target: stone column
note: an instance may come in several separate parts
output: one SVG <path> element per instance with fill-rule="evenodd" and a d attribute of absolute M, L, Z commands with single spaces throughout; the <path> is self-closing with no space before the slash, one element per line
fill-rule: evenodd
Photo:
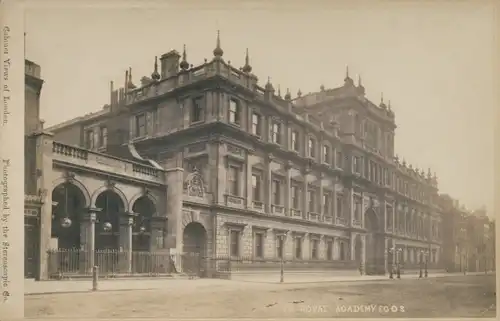
<path fill-rule="evenodd" d="M 355 233 L 351 233 L 350 238 L 350 253 L 348 254 L 350 258 L 350 260 L 355 260 L 355 243 L 356 235 Z"/>
<path fill-rule="evenodd" d="M 397 209 L 396 208 L 397 205 L 396 202 L 393 202 L 392 205 L 392 214 L 391 212 L 392 218 L 392 233 L 396 232 L 395 231 L 395 214 Z"/>
<path fill-rule="evenodd" d="M 320 218 L 320 220 L 323 220 L 324 216 L 324 211 L 323 196 L 324 192 L 323 183 L 324 173 L 320 172 L 322 173 L 319 173 L 319 178 L 320 182 L 319 187 L 319 196 L 318 194 L 319 203 L 318 201 L 319 207 L 319 211 L 318 211 Z"/>
<path fill-rule="evenodd" d="M 130 213 L 124 213 L 120 218 L 120 224 L 119 231 L 120 229 L 119 240 L 119 249 L 120 247 L 119 256 L 119 271 L 122 273 L 132 273 L 132 227 L 134 218 L 134 215 Z"/>
<path fill-rule="evenodd" d="M 217 175 L 216 180 L 217 183 L 215 188 L 216 194 L 216 200 L 217 204 L 221 205 L 225 205 L 226 183 L 227 178 L 226 177 L 227 172 L 226 167 L 226 162 L 225 157 L 226 153 L 226 149 L 223 143 L 217 141 L 215 144 L 216 152 L 214 156 L 216 159 L 216 171 Z M 182 192 L 182 173 L 181 176 L 181 188 L 180 186 Z M 181 208 L 182 206 L 182 200 L 181 202 Z"/>
<path fill-rule="evenodd" d="M 182 217 L 183 195 L 183 168 L 172 168 L 165 171 L 167 188 L 166 191 L 166 214 L 168 219 L 167 232 L 167 240 L 166 245 L 169 250 L 171 255 L 173 255 L 175 267 L 180 269 L 180 260 L 175 260 L 182 251 Z"/>
<path fill-rule="evenodd" d="M 349 209 L 348 226 L 352 227 L 353 223 L 354 213 L 354 190 L 351 186 L 349 189 Z"/>
<path fill-rule="evenodd" d="M 265 173 L 265 195 L 264 199 L 265 203 L 266 211 L 268 214 L 272 214 L 272 170 L 271 166 L 272 160 L 273 159 L 272 155 L 268 155 L 267 159 L 266 157 L 265 168 L 266 172 Z"/>
<path fill-rule="evenodd" d="M 285 211 L 286 215 L 291 216 L 292 216 L 291 209 L 291 163 L 287 163 L 285 167 L 286 173 L 285 180 L 285 197 L 284 195 L 285 201 L 284 205 L 285 207 Z"/>
<path fill-rule="evenodd" d="M 333 223 L 336 224 L 336 217 L 340 216 L 341 213 L 337 213 L 337 183 L 335 182 L 333 186 L 333 191 L 332 195 L 333 199 L 332 201 L 333 207 L 332 212 L 334 217 L 333 218 Z"/>
<path fill-rule="evenodd" d="M 100 211 L 100 209 L 89 209 L 87 213 L 83 217 L 83 219 L 80 225 L 80 230 L 81 250 L 83 251 L 83 255 L 80 256 L 80 272 L 84 274 L 92 273 L 92 267 L 96 264 L 95 259 L 95 233 L 96 213 Z"/>
<path fill-rule="evenodd" d="M 246 169 L 245 168 L 246 181 L 245 179 L 246 185 L 246 206 L 248 209 L 252 209 L 253 207 L 252 183 L 252 168 L 251 155 L 249 151 L 247 151 L 246 154 L 246 161 L 245 165 Z"/>
<path fill-rule="evenodd" d="M 308 219 L 309 217 L 308 213 L 309 209 L 309 205 L 308 188 L 308 174 L 306 173 L 304 173 L 303 178 L 304 179 L 303 182 L 302 190 L 303 196 L 303 207 L 302 205 L 303 211 L 302 216 L 304 219 Z"/>

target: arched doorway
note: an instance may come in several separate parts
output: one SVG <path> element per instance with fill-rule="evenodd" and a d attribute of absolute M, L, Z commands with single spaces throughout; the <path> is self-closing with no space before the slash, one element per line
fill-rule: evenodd
<path fill-rule="evenodd" d="M 202 276 L 204 272 L 203 265 L 205 255 L 207 234 L 203 225 L 197 222 L 191 222 L 185 226 L 183 234 L 183 249 L 182 270 L 186 273 Z"/>
<path fill-rule="evenodd" d="M 183 234 L 183 253 L 195 253 L 203 256 L 205 255 L 206 235 L 206 231 L 202 224 L 195 222 L 191 222 L 185 226 Z"/>
<path fill-rule="evenodd" d="M 384 274 L 385 270 L 384 247 L 385 249 L 384 239 L 382 234 L 380 234 L 380 226 L 377 214 L 373 208 L 369 208 L 364 215 L 365 228 L 367 231 L 365 246 L 366 250 L 366 266 L 365 270 L 368 275 Z"/>
<path fill-rule="evenodd" d="M 80 249 L 80 228 L 81 218 L 85 205 L 85 198 L 83 192 L 76 186 L 68 181 L 55 187 L 52 193 L 52 200 L 54 204 L 52 213 L 51 236 L 57 240 L 57 247 L 60 249 Z"/>
<path fill-rule="evenodd" d="M 142 196 L 133 203 L 132 211 L 138 215 L 134 220 L 132 231 L 133 235 L 132 246 L 132 251 L 149 251 L 150 247 L 151 237 L 151 221 L 156 211 L 155 206 L 151 199 L 146 196 Z"/>
<path fill-rule="evenodd" d="M 98 195 L 96 202 L 96 207 L 102 209 L 102 210 L 99 214 L 95 227 L 95 250 L 115 250 L 119 249 L 120 214 L 124 211 L 124 205 L 118 194 L 112 190 L 107 190 Z"/>

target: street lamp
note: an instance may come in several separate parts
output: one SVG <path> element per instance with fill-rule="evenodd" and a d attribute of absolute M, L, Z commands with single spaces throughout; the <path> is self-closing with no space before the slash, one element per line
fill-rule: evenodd
<path fill-rule="evenodd" d="M 396 249 L 393 247 L 389 249 L 388 252 L 390 255 L 390 266 L 389 271 L 390 269 L 389 278 L 392 279 L 393 279 L 394 260 L 394 256 Z"/>
<path fill-rule="evenodd" d="M 72 222 L 70 218 L 66 217 L 61 219 L 61 226 L 64 228 L 69 228 L 72 224 Z"/>
<path fill-rule="evenodd" d="M 397 250 L 396 261 L 397 259 L 397 278 L 399 279 L 401 278 L 400 263 L 400 257 L 402 250 L 403 249 L 399 248 Z"/>
<path fill-rule="evenodd" d="M 428 276 L 428 266 L 429 252 L 427 249 L 424 253 L 425 265 L 425 270 L 424 275 L 426 279 Z"/>
<path fill-rule="evenodd" d="M 422 250 L 420 251 L 419 260 L 419 278 L 422 278 L 423 276 L 423 259 L 424 251 Z"/>
<path fill-rule="evenodd" d="M 108 232 L 112 230 L 112 224 L 110 222 L 107 222 L 103 223 L 103 230 L 106 232 Z"/>
<path fill-rule="evenodd" d="M 280 248 L 280 258 L 281 256 L 280 265 L 280 283 L 283 283 L 284 281 L 284 235 L 280 235 L 279 237 L 281 245 Z"/>

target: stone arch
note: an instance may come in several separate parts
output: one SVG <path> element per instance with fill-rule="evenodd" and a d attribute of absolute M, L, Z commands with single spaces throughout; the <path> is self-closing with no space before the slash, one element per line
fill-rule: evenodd
<path fill-rule="evenodd" d="M 120 189 L 115 186 L 104 185 L 99 188 L 95 191 L 93 193 L 91 199 L 91 205 L 92 207 L 96 207 L 96 202 L 99 195 L 106 191 L 111 191 L 117 194 L 121 200 L 123 204 L 125 213 L 126 212 L 128 212 L 130 208 L 129 207 L 129 203 L 124 193 Z"/>
<path fill-rule="evenodd" d="M 81 243 L 80 234 L 80 224 L 86 207 L 87 207 L 85 194 L 80 187 L 71 180 L 66 179 L 64 180 L 59 180 L 59 182 L 52 190 L 51 233 L 52 236 L 58 240 L 57 247 L 66 249 L 73 248 L 80 248 Z"/>
<path fill-rule="evenodd" d="M 155 209 L 155 214 L 157 214 L 158 208 L 158 204 L 157 206 L 158 201 L 157 200 L 151 193 L 142 191 L 133 196 L 130 200 L 128 205 L 128 209 L 133 210 L 133 207 L 137 200 L 138 200 L 143 197 L 145 197 L 151 201 Z"/>
<path fill-rule="evenodd" d="M 375 231 L 379 231 L 380 226 L 379 217 L 377 213 L 374 208 L 371 207 L 366 210 L 364 214 L 364 218 L 365 228 L 370 231 L 375 232 Z"/>
<path fill-rule="evenodd" d="M 73 185 L 81 191 L 85 201 L 85 207 L 90 207 L 91 205 L 91 199 L 90 194 L 88 190 L 82 182 L 81 182 L 77 179 L 73 177 L 72 178 L 64 177 L 60 177 L 52 181 L 52 191 L 60 185 L 65 183 L 69 183 Z"/>
<path fill-rule="evenodd" d="M 188 224 L 193 223 L 198 223 L 202 225 L 205 230 L 207 230 L 207 228 L 202 220 L 200 220 L 199 215 L 197 212 L 188 210 L 183 210 L 182 219 L 182 229 L 184 230 Z"/>

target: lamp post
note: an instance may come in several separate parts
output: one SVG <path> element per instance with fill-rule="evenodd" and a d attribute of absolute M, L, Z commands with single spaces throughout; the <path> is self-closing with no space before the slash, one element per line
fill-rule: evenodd
<path fill-rule="evenodd" d="M 429 277 L 428 276 L 428 266 L 429 252 L 427 249 L 424 253 L 425 270 L 424 273 L 425 278 Z"/>
<path fill-rule="evenodd" d="M 395 248 L 393 247 L 389 249 L 388 252 L 390 255 L 390 260 L 389 277 L 391 279 L 393 279 L 394 260 Z"/>
<path fill-rule="evenodd" d="M 419 278 L 422 278 L 423 276 L 423 255 L 424 251 L 422 249 L 419 254 Z"/>
<path fill-rule="evenodd" d="M 400 267 L 400 257 L 402 250 L 401 248 L 398 248 L 396 253 L 397 253 L 396 257 L 397 261 L 397 278 L 399 279 L 401 278 Z"/>
<path fill-rule="evenodd" d="M 281 245 L 280 250 L 281 254 L 280 252 L 280 283 L 283 283 L 284 281 L 284 235 L 280 235 L 280 241 Z"/>

